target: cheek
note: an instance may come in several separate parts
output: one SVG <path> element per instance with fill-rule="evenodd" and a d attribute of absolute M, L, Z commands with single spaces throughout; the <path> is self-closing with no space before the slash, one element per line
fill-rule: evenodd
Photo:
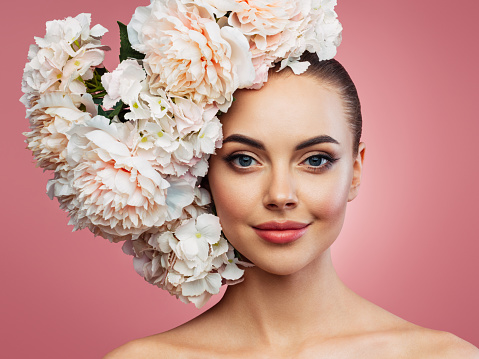
<path fill-rule="evenodd" d="M 343 168 L 331 173 L 329 176 L 322 177 L 320 181 L 316 181 L 309 183 L 305 183 L 298 188 L 302 191 L 300 198 L 302 198 L 310 213 L 314 217 L 320 220 L 341 220 L 346 208 L 350 183 L 350 173 Z"/>
<path fill-rule="evenodd" d="M 213 171 L 209 176 L 209 181 L 212 196 L 220 222 L 224 230 L 225 228 L 230 229 L 239 223 L 244 222 L 251 210 L 256 205 L 255 201 L 259 195 L 252 188 L 251 183 L 249 183 L 239 176 L 233 176 L 228 174 L 228 172 L 218 173 Z"/>

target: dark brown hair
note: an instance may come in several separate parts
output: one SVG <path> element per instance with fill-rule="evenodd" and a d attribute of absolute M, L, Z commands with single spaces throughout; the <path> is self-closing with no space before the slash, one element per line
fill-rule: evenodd
<path fill-rule="evenodd" d="M 362 130 L 362 120 L 361 107 L 356 87 L 346 69 L 335 59 L 319 61 L 316 53 L 305 51 L 300 58 L 300 61 L 308 61 L 310 65 L 307 70 L 300 76 L 310 76 L 316 78 L 322 84 L 336 90 L 342 99 L 347 119 L 353 135 L 353 158 L 357 157 L 359 143 L 361 138 Z M 284 76 L 284 74 L 292 74 L 292 72 L 283 70 L 276 72 L 280 67 L 280 63 L 277 63 L 275 67 L 271 68 L 269 72 L 269 76 Z"/>

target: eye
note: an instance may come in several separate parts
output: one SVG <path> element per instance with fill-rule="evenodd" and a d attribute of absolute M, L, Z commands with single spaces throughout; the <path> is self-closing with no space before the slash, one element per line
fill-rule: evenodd
<path fill-rule="evenodd" d="M 234 155 L 227 156 L 225 159 L 226 161 L 236 167 L 245 168 L 249 167 L 257 162 L 254 158 L 248 155 L 242 154 L 232 154 Z"/>
<path fill-rule="evenodd" d="M 327 155 L 318 154 L 309 157 L 304 161 L 308 166 L 309 169 L 314 172 L 321 172 L 321 171 L 329 169 L 338 158 L 333 158 Z"/>
<path fill-rule="evenodd" d="M 316 155 L 312 156 L 311 156 L 305 160 L 310 163 L 308 164 L 313 167 L 317 167 L 322 165 L 323 164 L 328 162 L 328 160 L 325 156 Z"/>

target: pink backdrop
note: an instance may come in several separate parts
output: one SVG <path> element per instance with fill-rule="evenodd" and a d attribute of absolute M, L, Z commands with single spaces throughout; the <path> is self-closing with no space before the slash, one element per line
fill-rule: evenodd
<path fill-rule="evenodd" d="M 343 232 L 333 246 L 333 259 L 341 278 L 356 292 L 391 312 L 419 325 L 451 332 L 479 346 L 478 225 L 478 144 L 477 87 L 478 81 L 477 15 L 479 3 L 473 0 L 445 1 L 431 0 L 394 2 L 381 0 L 339 0 L 338 13 L 345 30 L 337 58 L 344 64 L 357 84 L 364 111 L 364 140 L 367 145 L 363 183 L 359 197 L 350 204 Z M 34 36 L 44 36 L 44 22 L 83 12 L 93 13 L 93 23 L 100 23 L 111 30 L 103 40 L 113 48 L 107 59 L 107 67 L 112 69 L 117 65 L 118 37 L 116 19 L 128 24 L 135 7 L 149 2 L 102 0 L 66 1 L 62 0 L 10 1 L 1 12 L 1 68 L 4 85 L 0 91 L 4 110 L 1 145 L 2 149 L 2 251 L 1 332 L 3 356 L 21 358 L 98 358 L 126 341 L 160 332 L 180 324 L 201 313 L 191 305 L 186 305 L 146 282 L 133 271 L 132 258 L 121 253 L 121 245 L 115 245 L 86 231 L 72 233 L 65 214 L 45 194 L 45 185 L 50 176 L 34 166 L 31 154 L 24 147 L 22 132 L 28 129 L 21 103 L 20 81 L 28 47 Z"/>

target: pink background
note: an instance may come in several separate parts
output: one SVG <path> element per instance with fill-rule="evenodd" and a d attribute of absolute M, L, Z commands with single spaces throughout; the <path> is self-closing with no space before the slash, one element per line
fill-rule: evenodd
<path fill-rule="evenodd" d="M 344 64 L 357 84 L 364 111 L 364 140 L 367 145 L 363 183 L 359 197 L 350 204 L 344 228 L 333 248 L 333 259 L 340 276 L 357 293 L 397 315 L 422 326 L 451 332 L 479 346 L 478 225 L 478 162 L 479 125 L 477 113 L 478 77 L 477 18 L 479 6 L 477 1 L 408 0 L 403 2 L 378 0 L 339 0 L 338 13 L 345 30 L 337 58 Z M 61 0 L 9 1 L 1 13 L 1 55 L 3 126 L 1 133 L 2 159 L 2 251 L 1 332 L 3 356 L 21 358 L 98 358 L 126 341 L 160 332 L 176 326 L 199 314 L 193 305 L 186 305 L 146 282 L 133 271 L 132 258 L 121 253 L 121 245 L 115 245 L 86 231 L 72 233 L 65 214 L 45 194 L 45 184 L 52 175 L 35 168 L 31 154 L 24 147 L 22 132 L 28 129 L 21 103 L 20 82 L 29 44 L 33 42 L 33 36 L 44 36 L 45 21 L 88 12 L 93 13 L 93 24 L 100 23 L 111 30 L 103 41 L 114 48 L 107 58 L 107 67 L 113 69 L 117 63 L 118 37 L 116 19 L 128 24 L 135 7 L 149 2 L 102 0 L 65 1 Z"/>

